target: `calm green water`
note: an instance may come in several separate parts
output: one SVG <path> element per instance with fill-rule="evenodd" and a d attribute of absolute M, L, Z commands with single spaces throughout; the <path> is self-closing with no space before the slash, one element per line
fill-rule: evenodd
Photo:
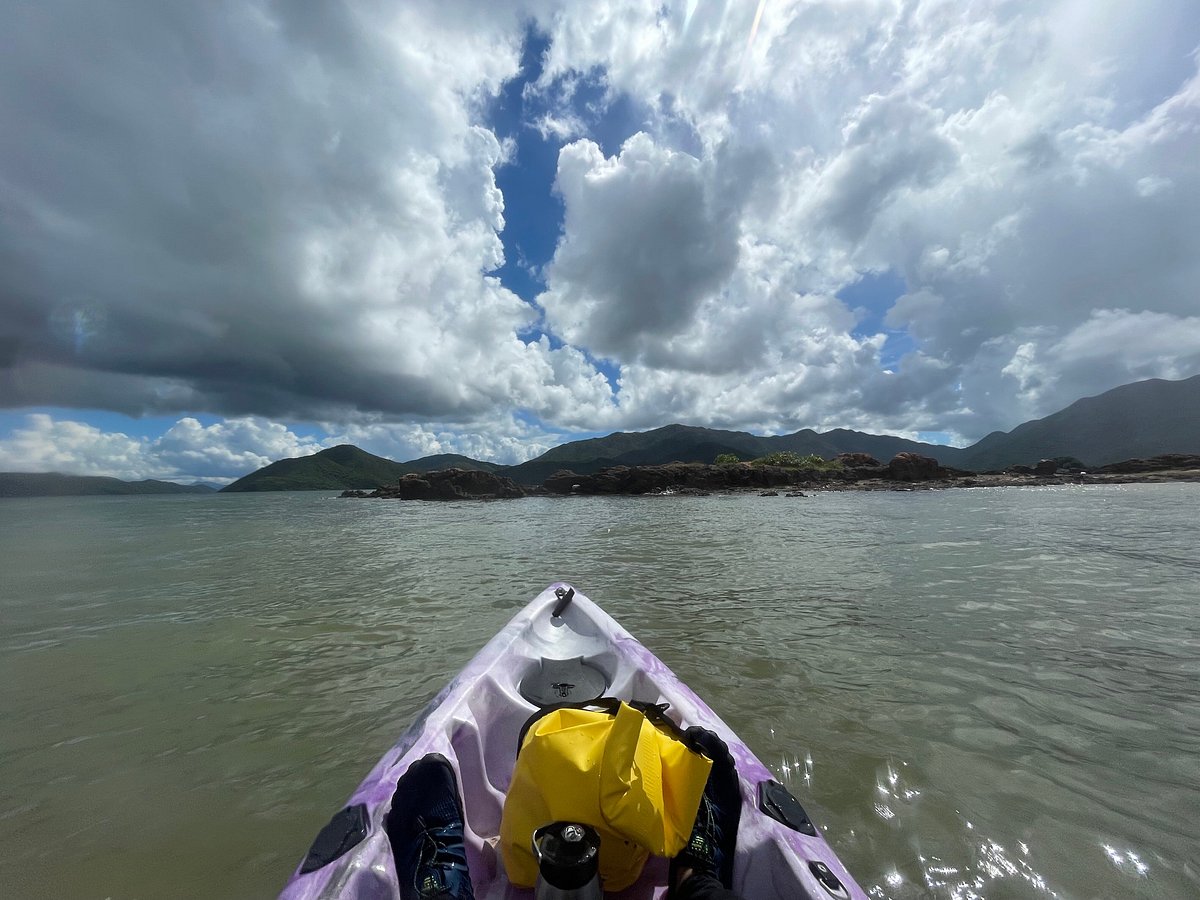
<path fill-rule="evenodd" d="M 567 499 L 452 505 L 351 501 L 304 494 L 5 500 L 0 510 L 0 896 L 86 898 L 266 897 L 278 890 L 314 835 L 427 699 L 530 597 L 554 579 L 571 580 L 610 611 L 710 701 L 803 800 L 865 889 L 877 897 L 1200 897 L 1200 572 L 1196 541 L 1200 485 L 1149 485 L 779 497 Z"/>

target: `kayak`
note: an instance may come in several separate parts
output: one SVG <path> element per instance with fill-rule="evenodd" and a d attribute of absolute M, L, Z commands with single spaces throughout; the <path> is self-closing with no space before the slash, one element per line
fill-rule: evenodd
<path fill-rule="evenodd" d="M 398 897 L 399 889 L 384 821 L 400 778 L 413 763 L 432 753 L 446 757 L 456 773 L 462 798 L 467 860 L 477 900 L 510 900 L 532 897 L 533 891 L 509 885 L 497 847 L 505 795 L 512 779 L 522 727 L 539 708 L 606 697 L 668 706 L 668 715 L 684 728 L 695 724 L 715 732 L 728 746 L 736 766 L 742 803 L 733 868 L 733 889 L 748 900 L 867 899 L 800 804 L 734 732 L 672 671 L 598 606 L 570 585 L 559 582 L 549 586 L 516 615 L 427 706 L 324 828 L 280 895 L 283 900 L 339 900 Z M 633 886 L 609 896 L 626 900 L 648 900 L 667 896 L 667 861 L 652 857 Z"/>

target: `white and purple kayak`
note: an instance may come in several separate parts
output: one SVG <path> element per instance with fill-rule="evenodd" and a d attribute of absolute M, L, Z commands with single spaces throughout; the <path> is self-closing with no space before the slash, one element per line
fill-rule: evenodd
<path fill-rule="evenodd" d="M 445 756 L 456 770 L 463 801 L 468 864 L 477 900 L 528 900 L 534 892 L 509 885 L 496 847 L 505 795 L 514 771 L 520 728 L 539 707 L 601 696 L 669 705 L 669 715 L 685 728 L 697 724 L 715 732 L 727 743 L 737 767 L 743 806 L 738 831 L 732 888 L 748 900 L 867 899 L 808 816 L 738 736 L 663 663 L 600 608 L 569 585 L 556 582 L 520 611 L 428 705 L 327 825 L 280 895 L 287 900 L 397 900 L 399 887 L 384 821 L 399 779 L 411 764 L 432 752 Z M 635 884 L 611 897 L 624 900 L 666 897 L 667 861 L 652 858 Z"/>

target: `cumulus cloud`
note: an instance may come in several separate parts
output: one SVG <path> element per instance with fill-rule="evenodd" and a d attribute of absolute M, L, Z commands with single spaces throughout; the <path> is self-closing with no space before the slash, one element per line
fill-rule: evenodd
<path fill-rule="evenodd" d="M 324 448 L 320 443 L 300 438 L 282 425 L 253 418 L 230 420 L 205 426 L 193 417 L 183 417 L 158 438 L 132 437 L 121 432 L 108 432 L 85 423 L 58 419 L 43 413 L 29 414 L 25 425 L 0 441 L 0 471 L 46 471 L 83 475 L 105 475 L 131 480 L 150 478 L 179 481 L 204 480 L 220 483 L 228 482 L 281 458 L 310 455 Z"/>
<path fill-rule="evenodd" d="M 25 427 L 17 429 L 0 443 L 0 470 L 28 472 L 54 472 L 83 475 L 102 475 L 129 479 L 162 478 L 174 473 L 170 467 L 156 464 L 147 458 L 145 442 L 121 433 L 108 432 L 80 422 L 55 420 L 47 414 L 30 414 Z"/>
<path fill-rule="evenodd" d="M 233 419 L 205 426 L 191 416 L 179 420 L 160 437 L 146 444 L 147 453 L 163 464 L 180 473 L 205 473 L 208 478 L 236 478 L 279 459 L 306 456 L 323 449 L 322 443 L 300 438 L 283 425 L 256 418 Z"/>
<path fill-rule="evenodd" d="M 1193 375 L 1200 258 L 1200 7 L 1188 0 L 941 3 L 874 0 L 796 4 L 630 0 L 302 5 L 258 1 L 184 6 L 44 3 L 18 9 L 0 43 L 0 330 L 0 400 L 10 406 L 50 405 L 310 421 L 403 456 L 451 449 L 510 459 L 572 431 L 655 426 L 671 421 L 768 430 L 845 426 L 887 431 L 940 430 L 968 440 L 1137 378 Z M 527 89 L 549 99 L 526 129 L 560 145 L 555 182 L 565 218 L 540 296 L 523 300 L 498 281 L 506 207 L 494 171 L 517 158 L 490 130 L 487 104 L 518 71 L 527 28 L 546 38 L 540 78 Z M 876 309 L 847 305 L 838 295 L 869 273 L 886 273 L 905 290 Z M 271 442 L 230 432 L 196 439 L 246 454 Z M 638 110 L 616 139 L 604 110 Z M 191 454 L 184 425 L 171 452 Z"/>
<path fill-rule="evenodd" d="M 470 430 L 458 430 L 430 423 L 418 424 L 379 423 L 353 425 L 330 439 L 330 443 L 351 443 L 383 457 L 403 461 L 441 454 L 460 454 L 474 459 L 504 464 L 517 464 L 538 455 L 563 441 L 563 433 L 556 433 L 514 416 L 498 416 L 495 420 L 480 423 Z"/>
<path fill-rule="evenodd" d="M 0 55 L 0 120 L 13 138 L 0 145 L 0 306 L 6 362 L 0 385 L 6 404 L 94 406 L 131 412 L 189 410 L 314 419 L 381 413 L 399 418 L 470 417 L 517 405 L 538 410 L 549 384 L 529 394 L 532 367 L 555 368 L 557 351 L 520 340 L 537 313 L 486 273 L 501 265 L 504 202 L 493 177 L 504 150 L 481 123 L 483 103 L 517 70 L 521 33 L 519 11 L 502 7 L 466 17 L 451 4 L 301 5 L 251 2 L 166 8 L 156 2 L 103 10 L 90 4 L 27 6 L 13 13 Z M 605 402 L 584 390 L 576 404 Z"/>
<path fill-rule="evenodd" d="M 737 208 L 721 193 L 699 159 L 658 147 L 650 137 L 640 132 L 628 140 L 617 157 L 606 160 L 597 144 L 584 140 L 565 146 L 560 154 L 556 186 L 566 205 L 565 232 L 547 276 L 552 289 L 540 297 L 550 325 L 566 339 L 612 359 L 637 358 L 647 345 L 684 331 L 693 320 L 701 300 L 718 292 L 738 261 Z"/>
<path fill-rule="evenodd" d="M 351 443 L 382 457 L 403 461 L 436 454 L 458 454 L 507 465 L 522 462 L 570 438 L 567 433 L 552 430 L 510 413 L 466 428 L 434 423 L 359 422 L 354 424 L 324 423 L 322 438 L 301 436 L 284 425 L 257 417 L 230 418 L 206 425 L 193 417 L 181 417 L 158 436 L 133 436 L 40 412 L 27 415 L 25 423 L 0 440 L 0 471 L 46 471 L 84 475 L 105 475 L 131 480 L 154 478 L 186 483 L 201 480 L 223 485 L 280 459 L 308 456 L 338 444 Z"/>
<path fill-rule="evenodd" d="M 1138 377 L 1186 378 L 1200 370 L 1200 315 L 1180 316 L 1160 312 L 1101 309 L 1093 312 L 1089 318 L 1054 341 L 1031 342 L 1020 345 L 1003 373 L 1017 379 L 1023 390 L 1035 394 L 1083 396 L 1092 391 L 1097 374 L 1107 382 L 1125 380 L 1131 372 Z"/>
<path fill-rule="evenodd" d="M 679 119 L 696 138 L 689 161 L 693 196 L 723 197 L 721 155 L 755 153 L 759 185 L 726 219 L 681 215 L 695 247 L 711 246 L 736 233 L 739 253 L 721 268 L 690 266 L 672 305 L 621 307 L 611 296 L 629 296 L 612 259 L 633 254 L 605 252 L 603 236 L 619 233 L 631 210 L 662 207 L 653 193 L 631 191 L 627 204 L 603 204 L 604 176 L 624 172 L 626 151 L 607 161 L 585 142 L 563 148 L 558 167 L 567 218 L 545 297 L 549 321 L 582 340 L 605 341 L 622 365 L 619 404 L 628 420 L 647 424 L 657 417 L 782 428 L 829 424 L 944 430 L 972 439 L 1134 379 L 1188 375 L 1198 368 L 1191 341 L 1200 264 L 1200 117 L 1196 52 L 1200 39 L 1200 8 L 1177 1 L 1144 8 L 1064 2 L 1049 5 L 896 3 L 769 5 L 755 29 L 753 4 L 680 4 L 664 11 L 613 1 L 555 21 L 544 82 L 600 66 L 610 95 L 627 92 L 658 115 L 657 126 L 639 140 L 638 165 L 667 173 Z M 881 319 L 915 345 L 896 365 L 883 365 L 884 335 L 871 333 L 835 296 L 865 272 L 894 272 L 909 289 Z M 653 328 L 658 309 L 672 317 L 670 329 Z M 1172 337 L 1149 337 L 1157 326 L 1170 326 Z M 659 250 L 653 236 L 640 234 L 638 244 Z"/>
<path fill-rule="evenodd" d="M 843 148 L 820 172 L 815 180 L 813 204 L 804 211 L 806 215 L 835 229 L 852 244 L 863 238 L 884 206 L 905 188 L 927 187 L 945 178 L 958 158 L 954 145 L 939 130 L 940 120 L 935 110 L 904 95 L 887 96 L 871 95 L 852 113 L 845 129 Z"/>

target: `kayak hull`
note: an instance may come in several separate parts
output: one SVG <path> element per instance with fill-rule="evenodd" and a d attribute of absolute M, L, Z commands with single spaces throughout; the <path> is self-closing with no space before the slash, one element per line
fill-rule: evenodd
<path fill-rule="evenodd" d="M 383 826 L 398 779 L 412 763 L 429 753 L 442 753 L 456 769 L 464 807 L 467 855 L 477 900 L 527 900 L 533 891 L 509 886 L 495 844 L 505 797 L 513 771 L 521 726 L 538 707 L 521 695 L 521 679 L 548 660 L 582 659 L 586 665 L 600 671 L 609 683 L 604 694 L 622 699 L 671 704 L 669 715 L 683 726 L 700 725 L 717 733 L 727 743 L 737 765 L 743 805 L 734 870 L 734 889 L 750 900 L 772 898 L 867 898 L 816 828 L 811 835 L 794 829 L 759 810 L 759 786 L 774 777 L 738 736 L 661 661 L 600 608 L 571 586 L 556 582 L 519 612 L 428 705 L 354 792 L 347 806 L 363 805 L 370 823 L 366 837 L 339 857 L 310 872 L 295 871 L 280 896 L 286 900 L 394 900 L 399 896 L 390 845 Z M 606 895 L 623 900 L 649 900 L 666 896 L 666 860 L 651 859 L 637 882 L 625 891 Z M 566 590 L 574 594 L 559 617 L 551 615 Z"/>

